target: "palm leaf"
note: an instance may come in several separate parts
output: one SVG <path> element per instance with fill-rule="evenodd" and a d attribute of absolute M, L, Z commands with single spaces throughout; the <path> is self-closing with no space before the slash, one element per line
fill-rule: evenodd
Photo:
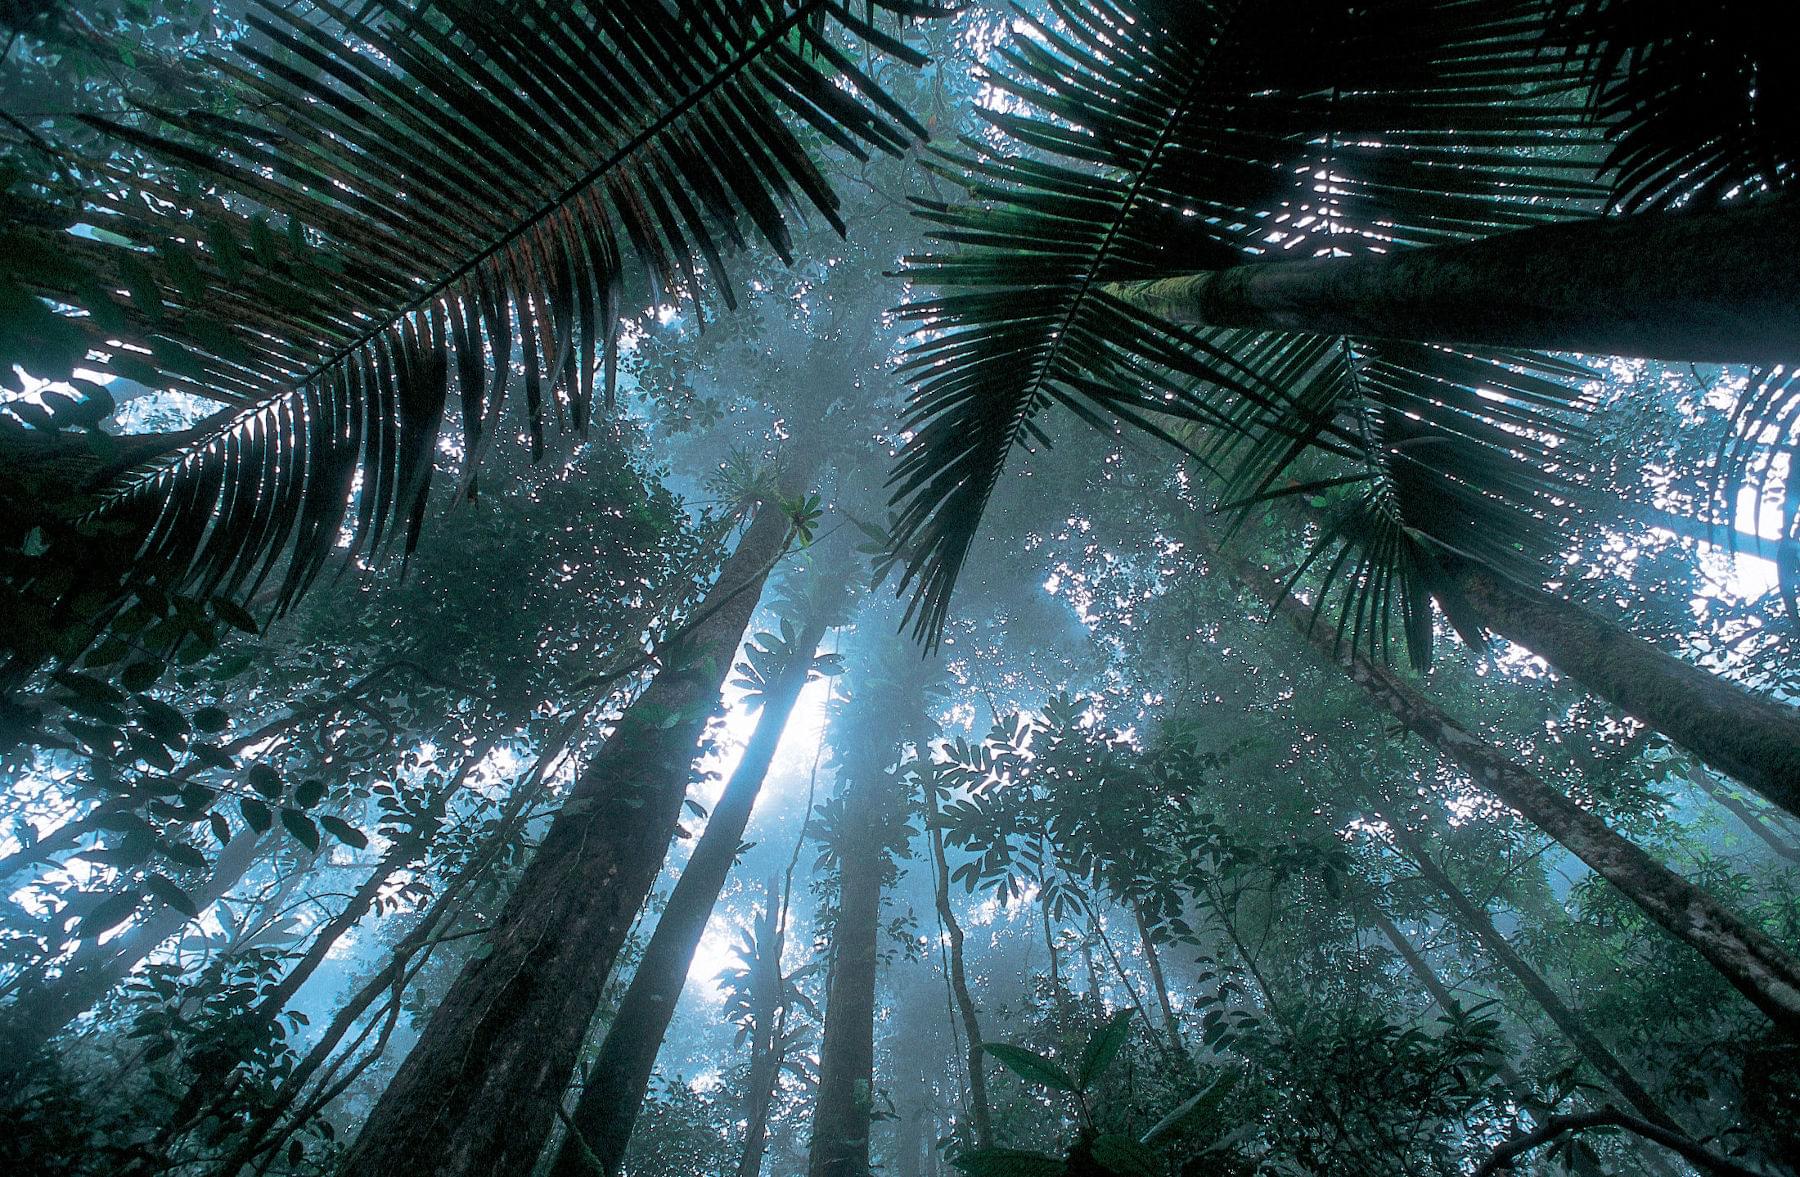
<path fill-rule="evenodd" d="M 1559 56 L 1543 52 L 1546 4 L 1390 0 L 1372 5 L 1178 5 L 1157 0 L 1057 0 L 1048 19 L 1003 53 L 992 86 L 1007 99 L 990 135 L 947 163 L 970 194 L 961 206 L 922 205 L 944 250 L 908 260 L 912 279 L 935 292 L 904 310 L 922 326 L 910 359 L 913 434 L 893 478 L 901 511 L 895 544 L 921 636 L 935 636 L 985 503 L 1011 447 L 1030 435 L 1035 415 L 1057 402 L 1099 425 L 1119 419 L 1191 448 L 1225 477 L 1227 501 L 1237 509 L 1322 485 L 1366 484 L 1365 506 L 1326 527 L 1324 579 L 1357 587 L 1341 617 L 1357 638 L 1385 633 L 1387 607 L 1399 603 L 1417 657 L 1430 647 L 1423 543 L 1511 556 L 1538 551 L 1551 533 L 1538 512 L 1562 506 L 1571 489 L 1565 445 L 1580 407 L 1579 368 L 1535 356 L 1460 352 L 1228 330 L 1182 331 L 1111 301 L 1100 285 L 1176 270 L 1229 266 L 1281 254 L 1382 250 L 1460 240 L 1597 210 L 1604 192 L 1587 179 L 1603 155 L 1579 98 L 1579 75 Z"/>
<path fill-rule="evenodd" d="M 348 526 L 352 551 L 378 547 L 389 532 L 415 542 L 441 441 L 438 431 L 453 384 L 459 395 L 467 490 L 514 386 L 524 393 L 525 432 L 538 453 L 551 417 L 577 430 L 614 394 L 616 318 L 646 284 L 698 298 L 703 268 L 729 303 L 722 254 L 759 239 L 786 256 L 792 217 L 809 208 L 842 230 L 835 197 L 813 157 L 816 146 L 897 152 L 923 133 L 838 45 L 846 40 L 912 65 L 923 60 L 874 21 L 936 14 L 916 0 L 672 0 L 668 3 L 446 0 L 412 8 L 398 0 L 370 0 L 354 12 L 326 0 L 304 6 L 253 0 L 237 56 L 214 64 L 238 88 L 240 115 L 148 110 L 142 121 L 92 120 L 172 169 L 179 181 L 112 168 L 90 218 L 105 238 L 62 236 L 84 262 L 36 293 L 90 311 L 80 321 L 101 361 L 120 374 L 229 406 L 196 442 L 114 487 L 103 511 L 147 525 L 139 572 L 230 594 L 259 584 L 287 557 L 281 608 L 307 587 Z"/>
<path fill-rule="evenodd" d="M 1573 50 L 1584 74 L 1593 116 L 1612 144 L 1606 162 L 1614 204 L 1627 211 L 1707 203 L 1745 193 L 1792 188 L 1800 162 L 1800 83 L 1787 63 L 1781 39 L 1768 36 L 1767 6 L 1747 0 L 1710 4 L 1671 4 L 1656 0 L 1560 0 L 1556 38 Z"/>

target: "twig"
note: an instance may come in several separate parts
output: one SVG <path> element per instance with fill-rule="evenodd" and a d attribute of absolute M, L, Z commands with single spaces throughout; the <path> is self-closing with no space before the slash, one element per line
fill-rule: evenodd
<path fill-rule="evenodd" d="M 1750 1168 L 1705 1149 L 1692 1139 L 1606 1105 L 1592 1112 L 1548 1116 L 1537 1128 L 1513 1137 L 1499 1145 L 1475 1172 L 1473 1177 L 1490 1177 L 1499 1172 L 1511 1170 L 1515 1161 L 1523 1154 L 1550 1142 L 1560 1135 L 1605 1126 L 1619 1127 L 1675 1152 L 1704 1172 L 1732 1177 L 1769 1177 L 1764 1170 Z"/>

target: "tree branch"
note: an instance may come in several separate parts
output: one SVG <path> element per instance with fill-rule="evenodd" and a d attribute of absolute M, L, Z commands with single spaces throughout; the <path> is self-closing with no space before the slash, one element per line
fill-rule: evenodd
<path fill-rule="evenodd" d="M 1605 1126 L 1619 1127 L 1675 1152 L 1705 1173 L 1734 1177 L 1767 1177 L 1765 1171 L 1747 1167 L 1703 1148 L 1692 1139 L 1608 1106 L 1595 1111 L 1547 1117 L 1537 1128 L 1513 1137 L 1499 1145 L 1472 1177 L 1490 1177 L 1503 1171 L 1510 1172 L 1515 1161 L 1523 1154 L 1550 1142 L 1560 1135 Z"/>

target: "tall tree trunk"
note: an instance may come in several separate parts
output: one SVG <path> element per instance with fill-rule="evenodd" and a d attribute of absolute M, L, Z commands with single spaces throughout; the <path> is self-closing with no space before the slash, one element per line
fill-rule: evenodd
<path fill-rule="evenodd" d="M 971 1122 L 976 1146 L 980 1150 L 992 1147 L 992 1131 L 984 1068 L 985 1054 L 977 1009 L 968 986 L 965 965 L 965 937 L 950 899 L 949 874 L 935 786 L 928 781 L 925 786 L 925 800 L 929 811 L 931 852 L 933 857 L 935 902 L 949 942 L 949 968 L 950 981 L 966 1040 L 966 1067 L 969 1085 Z"/>
<path fill-rule="evenodd" d="M 736 1177 L 759 1177 L 766 1148 L 768 1123 L 785 1054 L 786 979 L 781 966 L 786 934 L 782 925 L 784 904 L 777 899 L 782 890 L 771 880 L 768 897 L 755 937 L 756 957 L 750 963 L 752 1000 L 751 1055 L 746 1102 L 746 1135 Z"/>
<path fill-rule="evenodd" d="M 592 1168 L 574 1134 L 591 1150 L 609 1177 L 621 1170 L 628 1142 L 660 1049 L 700 941 L 737 854 L 753 808 L 799 694 L 807 682 L 816 650 L 827 629 L 822 615 L 810 621 L 795 644 L 793 656 L 770 685 L 761 714 L 746 748 L 655 926 L 654 932 L 603 1040 L 570 1124 L 572 1136 L 562 1144 L 550 1173 L 554 1177 L 593 1177 Z"/>
<path fill-rule="evenodd" d="M 1800 709 L 1758 696 L 1671 655 L 1618 626 L 1560 598 L 1467 561 L 1453 561 L 1449 569 L 1451 580 L 1489 628 L 1541 657 L 1554 668 L 1682 746 L 1710 766 L 1732 776 L 1788 813 L 1800 816 Z"/>
<path fill-rule="evenodd" d="M 1495 795 L 1613 884 L 1671 936 L 1697 950 L 1743 995 L 1786 1031 L 1800 1031 L 1800 961 L 1705 892 L 1666 867 L 1501 751 L 1466 729 L 1387 668 L 1374 665 L 1339 640 L 1334 627 L 1316 620 L 1312 607 L 1285 592 L 1266 571 L 1248 562 L 1222 556 L 1208 534 L 1195 530 L 1196 545 L 1275 611 L 1284 616 L 1327 662 L 1338 667 L 1381 708 L 1468 773 L 1477 786 Z"/>
<path fill-rule="evenodd" d="M 677 823 L 699 741 L 769 572 L 786 547 L 790 525 L 780 509 L 764 504 L 701 606 L 701 619 L 665 651 L 662 670 L 621 717 L 613 734 L 584 769 L 488 937 L 489 952 L 467 962 L 342 1161 L 344 1171 L 364 1177 L 478 1177 L 529 1170 L 544 1144 L 616 954 L 658 874 Z"/>
<path fill-rule="evenodd" d="M 154 900 L 148 913 L 119 937 L 104 944 L 91 940 L 82 945 L 54 978 L 40 977 L 21 989 L 0 1018 L 0 1089 L 30 1072 L 44 1046 L 73 1020 L 91 1008 L 142 961 L 190 922 L 190 916 L 166 903 Z M 240 881 L 256 861 L 264 837 L 248 827 L 234 835 L 221 851 L 206 884 L 188 894 L 197 909 L 203 913 Z"/>
<path fill-rule="evenodd" d="M 1188 324 L 1411 340 L 1428 343 L 1580 352 L 1682 361 L 1782 363 L 1800 358 L 1800 322 L 1786 260 L 1800 252 L 1800 202 L 1787 200 L 1749 203 L 1726 209 L 1602 217 L 1500 233 L 1471 243 L 1399 249 L 1384 254 L 1265 262 L 1112 286 L 1109 291 L 1164 318 Z"/>
<path fill-rule="evenodd" d="M 869 1177 L 873 1087 L 874 1011 L 882 882 L 886 864 L 882 834 L 889 800 L 882 795 L 892 778 L 873 771 L 851 785 L 854 791 L 846 816 L 850 826 L 840 859 L 839 898 L 819 1066 L 819 1084 L 812 1129 L 807 1177 Z"/>
<path fill-rule="evenodd" d="M 1557 1028 L 1612 1089 L 1647 1120 L 1669 1130 L 1685 1134 L 1685 1130 L 1663 1108 L 1610 1049 L 1589 1030 L 1581 1018 L 1499 932 L 1486 911 L 1469 899 L 1400 820 L 1383 809 L 1377 809 L 1399 848 L 1448 905 L 1455 922 L 1476 939 L 1487 954 L 1513 977 Z"/>
<path fill-rule="evenodd" d="M 1185 1060 L 1189 1057 L 1158 954 L 1149 926 L 1141 911 L 1134 903 L 1130 905 L 1139 932 L 1141 946 L 1150 976 L 1160 1007 L 1166 1030 L 1177 1058 Z"/>

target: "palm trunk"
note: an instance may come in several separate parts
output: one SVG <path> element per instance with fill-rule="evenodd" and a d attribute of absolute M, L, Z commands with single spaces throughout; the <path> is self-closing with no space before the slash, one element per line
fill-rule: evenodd
<path fill-rule="evenodd" d="M 1800 358 L 1800 327 L 1787 260 L 1800 251 L 1800 205 L 1789 199 L 1700 212 L 1658 213 L 1588 219 L 1502 233 L 1470 243 L 1400 249 L 1384 254 L 1266 262 L 1111 286 L 1109 292 L 1176 323 L 1410 340 L 1427 343 L 1578 352 L 1683 361 L 1782 363 Z"/>
<path fill-rule="evenodd" d="M 165 903 L 156 902 L 149 913 L 116 940 L 103 944 L 87 941 L 54 978 L 39 978 L 21 989 L 0 1024 L 0 1088 L 27 1074 L 50 1039 L 101 999 L 151 953 L 186 926 L 192 917 Z M 205 885 L 189 894 L 196 908 L 202 913 L 238 883 L 256 862 L 263 836 L 244 828 L 224 846 Z"/>
<path fill-rule="evenodd" d="M 812 1127 L 808 1177 L 869 1177 L 873 1089 L 874 1020 L 877 954 L 882 881 L 886 861 L 881 835 L 887 775 L 877 772 L 856 783 L 848 817 L 851 825 L 840 860 L 838 913 L 833 937 L 834 952 L 828 981 L 825 1023 L 819 1062 L 819 1086 Z"/>
<path fill-rule="evenodd" d="M 937 823 L 938 813 L 935 786 L 928 782 L 925 787 L 925 798 L 931 820 L 930 837 L 934 869 L 935 902 L 949 942 L 949 974 L 955 1001 L 964 1029 L 972 1127 L 976 1149 L 992 1148 L 992 1126 L 985 1079 L 983 1040 L 976 1006 L 968 986 L 965 965 L 964 933 L 955 915 L 949 892 L 949 877 L 942 826 Z"/>
<path fill-rule="evenodd" d="M 592 1151 L 607 1175 L 618 1174 L 660 1048 L 680 996 L 696 950 L 734 862 L 757 797 L 827 626 L 822 617 L 810 621 L 794 647 L 794 659 L 776 676 L 750 740 L 656 924 L 655 929 L 603 1041 L 571 1121 L 571 1138 L 564 1142 L 551 1169 L 551 1177 L 593 1177 L 592 1167 L 573 1134 Z"/>
<path fill-rule="evenodd" d="M 1177 1058 L 1185 1060 L 1189 1057 L 1153 938 L 1149 926 L 1140 909 L 1133 903 L 1130 907 L 1135 918 L 1146 963 L 1164 1020 L 1165 1028 Z"/>
<path fill-rule="evenodd" d="M 1497 796 L 1623 892 L 1671 936 L 1695 949 L 1752 1003 L 1785 1030 L 1800 1030 L 1800 961 L 1705 892 L 1667 868 L 1529 771 L 1455 721 L 1388 669 L 1374 665 L 1338 640 L 1333 626 L 1318 623 L 1312 608 L 1286 592 L 1262 569 L 1241 560 L 1223 563 L 1252 593 L 1289 620 L 1327 662 L 1337 666 L 1380 707 L 1467 772 L 1478 786 Z M 1196 534 L 1196 543 L 1216 561 L 1224 560 L 1207 536 Z"/>
<path fill-rule="evenodd" d="M 1621 628 L 1569 602 L 1471 563 L 1456 561 L 1449 570 L 1452 580 L 1486 625 L 1546 660 L 1554 668 L 1682 746 L 1711 767 L 1731 775 L 1785 811 L 1800 817 L 1800 709 L 1762 698 L 1668 654 Z"/>
<path fill-rule="evenodd" d="M 528 1171 L 543 1147 L 616 954 L 657 876 L 678 821 L 697 746 L 766 578 L 786 546 L 790 525 L 779 509 L 764 505 L 701 606 L 701 620 L 665 652 L 664 666 L 583 771 L 490 934 L 487 953 L 467 962 L 345 1156 L 343 1170 L 364 1177 L 474 1177 Z"/>
<path fill-rule="evenodd" d="M 1685 1134 L 1685 1130 L 1669 1115 L 1616 1056 L 1586 1026 L 1578 1014 L 1568 1006 L 1543 977 L 1502 936 L 1487 913 L 1468 898 L 1405 826 L 1383 810 L 1376 810 L 1390 830 L 1396 844 L 1447 903 L 1458 925 L 1476 938 L 1485 952 L 1511 975 L 1602 1079 L 1645 1119 L 1673 1132 Z"/>
<path fill-rule="evenodd" d="M 750 963 L 752 996 L 751 1056 L 746 1103 L 746 1136 L 737 1171 L 737 1177 L 760 1177 L 767 1141 L 767 1128 L 785 1051 L 784 1032 L 787 982 L 781 966 L 786 934 L 782 924 L 783 905 L 778 902 L 779 889 L 771 879 L 767 902 L 754 939 L 757 955 Z"/>

